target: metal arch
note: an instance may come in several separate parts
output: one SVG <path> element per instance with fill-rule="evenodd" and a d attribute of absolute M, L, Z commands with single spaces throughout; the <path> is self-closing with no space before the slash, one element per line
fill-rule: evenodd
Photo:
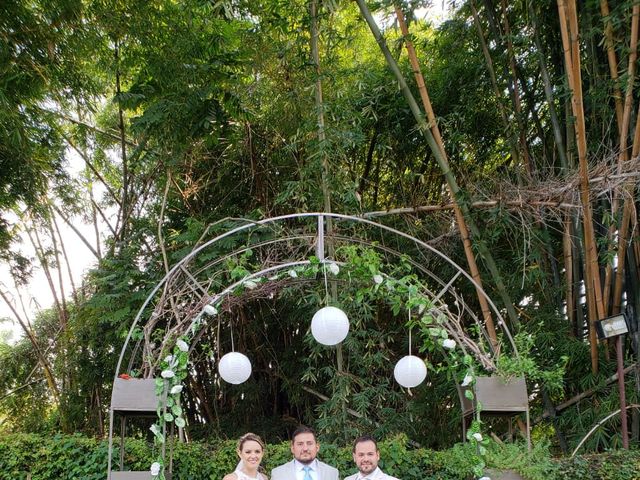
<path fill-rule="evenodd" d="M 144 301 L 131 325 L 119 356 L 114 376 L 114 386 L 117 380 L 125 354 L 134 331 L 141 319 L 143 314 L 158 292 L 180 269 L 185 270 L 185 266 L 202 251 L 217 242 L 242 231 L 291 219 L 317 218 L 317 234 L 316 254 L 322 261 L 325 255 L 324 248 L 325 235 L 324 228 L 324 219 L 328 217 L 336 219 L 346 220 L 372 226 L 406 239 L 434 254 L 454 268 L 458 273 L 447 283 L 429 271 L 421 267 L 419 269 L 430 276 L 446 288 L 457 279 L 460 274 L 464 276 L 487 301 L 498 320 L 497 324 L 502 329 L 509 341 L 516 356 L 517 350 L 512 337 L 497 307 L 483 289 L 469 274 L 450 258 L 438 250 L 417 238 L 398 230 L 364 218 L 341 214 L 316 212 L 312 213 L 291 214 L 255 221 L 251 221 L 244 219 L 246 223 L 217 236 L 201 245 L 188 254 L 168 271 L 152 290 Z M 252 274 L 247 278 L 254 278 L 269 272 L 300 265 L 310 264 L 309 260 L 303 261 L 281 263 Z M 113 423 L 114 415 L 113 408 L 110 409 L 108 472 L 109 478 L 111 474 L 113 442 Z M 214 298 L 218 298 L 248 279 L 244 278 L 217 294 Z M 401 255 L 397 251 L 385 246 L 378 246 L 384 251 L 396 255 Z M 342 237 L 351 242 L 359 241 L 364 244 L 363 239 L 358 238 Z M 465 301 L 463 302 L 465 310 L 469 311 Z M 297 238 L 311 237 L 309 235 L 302 235 Z M 193 328 L 194 318 L 188 328 Z M 478 322 L 477 316 L 473 315 L 475 321 Z M 241 248 L 235 251 L 246 251 Z"/>
<path fill-rule="evenodd" d="M 297 266 L 308 265 L 309 260 L 283 263 L 254 272 L 228 286 L 222 291 L 209 298 L 209 303 L 214 303 L 231 292 L 245 281 L 258 278 L 272 272 Z M 265 241 L 245 247 L 239 248 L 201 267 L 194 273 L 198 274 L 230 257 L 239 255 L 250 249 L 272 245 L 282 241 L 312 239 L 314 234 L 288 236 L 284 238 Z M 427 288 L 425 293 L 432 297 L 434 301 L 438 301 L 442 296 L 455 282 L 462 273 L 458 270 L 447 282 L 413 259 L 409 257 L 408 262 L 415 268 L 433 280 L 442 287 L 439 292 L 436 293 Z M 368 241 L 366 239 L 332 235 L 330 238 L 353 243 L 358 243 L 394 256 L 400 257 L 402 253 L 390 247 Z M 497 353 L 479 319 L 463 300 L 462 307 L 480 329 L 493 356 Z M 192 330 L 197 320 L 196 316 L 187 327 L 186 331 Z M 319 239 L 317 251 L 323 250 Z M 451 292 L 458 300 L 459 294 Z M 129 371 L 132 367 L 133 357 L 129 365 Z M 337 261 L 335 262 L 342 265 L 344 262 Z M 142 340 L 138 340 L 137 347 Z M 319 253 L 318 257 L 323 257 Z"/>
<path fill-rule="evenodd" d="M 254 272 L 239 280 L 229 285 L 223 290 L 210 297 L 210 304 L 216 302 L 225 296 L 233 292 L 235 288 L 250 280 L 258 278 L 270 273 L 299 266 L 309 265 L 312 263 L 308 260 L 302 260 L 300 261 L 288 262 L 276 265 Z M 458 272 L 452 279 L 437 295 L 434 295 L 434 300 L 439 301 L 439 299 L 451 283 L 456 280 L 459 274 Z M 184 331 L 194 331 L 196 323 L 200 321 L 199 316 L 195 316 Z M 344 265 L 344 262 L 336 261 L 337 265 Z M 428 290 L 427 293 L 434 294 Z M 190 347 L 193 347 L 193 343 Z M 297 280 L 302 281 L 303 279 Z M 393 253 L 397 252 L 391 251 Z"/>
<path fill-rule="evenodd" d="M 118 376 L 124 356 L 133 333 L 141 318 L 143 313 L 153 298 L 166 281 L 174 275 L 176 271 L 192 260 L 204 249 L 223 239 L 242 231 L 264 225 L 273 224 L 285 220 L 317 217 L 318 221 L 318 235 L 322 242 L 324 234 L 323 221 L 325 217 L 351 221 L 376 227 L 414 242 L 425 249 L 439 257 L 461 273 L 485 298 L 498 319 L 497 323 L 507 337 L 517 356 L 517 351 L 513 338 L 505 323 L 503 318 L 496 306 L 484 290 L 469 274 L 450 258 L 424 241 L 398 230 L 364 218 L 335 213 L 309 212 L 310 213 L 289 214 L 246 223 L 217 236 L 203 244 L 185 256 L 182 260 L 172 267 L 150 293 L 138 312 L 130 328 L 122 348 L 116 367 L 114 383 Z"/>
<path fill-rule="evenodd" d="M 414 267 L 443 287 L 437 295 L 433 292 L 427 291 L 436 298 L 440 298 L 445 291 L 450 288 L 462 273 L 462 270 L 457 270 L 455 275 L 447 282 L 436 275 L 413 258 L 409 258 L 408 262 Z M 364 239 L 358 238 L 352 238 L 332 235 L 332 238 L 348 241 L 368 246 L 374 249 L 400 257 L 402 253 L 390 247 L 378 244 L 374 244 Z M 472 311 L 466 303 L 463 303 L 464 310 L 468 313 L 480 330 L 485 339 L 490 350 L 494 353 L 495 348 L 488 335 L 485 328 L 482 326 L 480 321 L 476 314 Z M 512 342 L 510 343 L 517 355 L 517 350 Z M 455 294 L 456 298 L 459 295 Z"/>

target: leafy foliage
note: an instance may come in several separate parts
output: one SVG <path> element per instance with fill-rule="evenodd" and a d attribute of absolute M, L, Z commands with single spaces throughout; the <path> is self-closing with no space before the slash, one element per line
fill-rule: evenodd
<path fill-rule="evenodd" d="M 314 92 L 318 73 L 309 58 L 309 2 L 298 0 L 223 1 L 9 0 L 0 4 L 0 256 L 7 260 L 19 285 L 25 284 L 33 270 L 31 255 L 18 255 L 9 243 L 22 231 L 48 232 L 37 256 L 55 272 L 65 264 L 50 228 L 53 205 L 74 221 L 104 222 L 94 269 L 86 275 L 72 302 L 29 319 L 34 341 L 0 342 L 0 429 L 4 432 L 80 431 L 102 435 L 117 354 L 133 317 L 155 284 L 197 245 L 235 224 L 229 217 L 254 218 L 323 208 L 322 159 L 328 159 L 332 210 L 353 213 L 430 204 L 436 213 L 386 217 L 380 221 L 430 242 L 463 266 L 466 260 L 452 214 L 440 207 L 451 202 L 439 170 L 353 2 L 320 2 L 320 77 L 324 86 L 325 141 L 318 141 Z M 596 386 L 592 401 L 578 403 L 553 424 L 536 427 L 539 435 L 550 440 L 562 432 L 574 446 L 604 412 L 616 409 L 616 390 L 604 384 L 615 369 L 605 346 L 599 346 L 600 374 L 589 371 L 588 318 L 582 297 L 581 240 L 575 229 L 565 231 L 572 241 L 575 276 L 567 277 L 564 222 L 579 227 L 579 217 L 563 219 L 554 208 L 541 207 L 533 215 L 501 204 L 503 179 L 530 190 L 556 182 L 564 183 L 575 168 L 575 150 L 556 5 L 519 0 L 510 2 L 456 2 L 449 18 L 438 26 L 411 17 L 411 31 L 452 168 L 468 200 L 498 199 L 498 207 L 473 210 L 481 238 L 495 257 L 506 290 L 518 308 L 522 330 L 516 338 L 526 354 L 518 360 L 502 357 L 501 370 L 510 373 L 527 372 L 534 416 L 543 414 L 545 393 L 555 405 Z M 388 294 L 343 281 L 337 302 L 348 310 L 357 327 L 343 346 L 345 371 L 338 375 L 337 356 L 310 342 L 305 321 L 325 296 L 320 286 L 292 288 L 271 300 L 255 300 L 232 313 L 237 338 L 262 376 L 232 392 L 216 381 L 215 354 L 231 343 L 208 329 L 195 352 L 195 380 L 184 410 L 206 416 L 208 423 L 191 427 L 194 438 L 227 437 L 258 426 L 272 438 L 284 438 L 300 420 L 314 424 L 335 442 L 367 429 L 382 437 L 400 432 L 433 448 L 457 442 L 459 411 L 453 378 L 436 375 L 448 371 L 444 356 L 425 342 L 423 353 L 431 365 L 429 384 L 408 398 L 393 384 L 388 366 L 407 349 L 402 302 L 411 282 Z M 609 79 L 606 51 L 601 48 L 606 22 L 611 21 L 619 71 L 624 71 L 628 56 L 633 1 L 611 1 L 611 14 L 603 19 L 598 2 L 579 2 L 588 147 L 593 165 L 614 165 L 619 147 L 619 132 L 614 127 L 616 88 L 624 92 L 628 78 Z M 605 233 L 622 220 L 607 194 L 594 202 L 600 266 L 613 265 L 617 240 Z M 629 250 L 623 289 L 628 304 L 640 303 L 636 230 L 636 248 Z M 406 79 L 413 75 L 394 24 L 384 29 Z M 595 434 L 586 448 L 606 449 L 620 444 L 614 423 Z M 375 275 L 375 259 L 348 258 L 360 277 Z M 57 403 L 44 376 L 44 359 L 50 364 L 61 397 Z M 479 258 L 484 289 L 495 299 L 499 291 Z M 248 256 L 229 270 L 240 280 L 255 260 Z M 373 2 L 381 18 L 390 12 L 391 1 Z M 405 277 L 404 265 L 384 266 L 387 274 Z M 493 63 L 493 73 L 485 60 L 476 21 Z M 634 361 L 633 342 L 626 342 L 626 363 Z M 628 399 L 637 401 L 638 391 L 628 382 Z M 445 272 L 451 267 L 433 262 L 425 267 Z M 575 291 L 574 305 L 567 305 L 567 286 Z M 545 89 L 544 66 L 549 73 L 550 93 Z M 400 2 L 413 9 L 429 2 Z M 459 294 L 472 299 L 475 293 L 470 287 Z M 210 412 L 197 411 L 196 405 L 209 405 Z M 72 180 L 78 161 L 83 171 Z M 345 405 L 360 416 L 345 414 Z"/>
<path fill-rule="evenodd" d="M 28 475 L 41 480 L 57 479 L 93 479 L 104 478 L 107 466 L 107 442 L 76 435 L 41 436 L 20 434 L 3 437 L 0 441 L 0 479 L 24 478 Z M 588 456 L 579 456 L 557 462 L 551 460 L 543 447 L 539 447 L 530 455 L 520 446 L 500 446 L 493 444 L 488 457 L 490 467 L 514 469 L 527 479 L 574 480 L 637 480 L 640 458 L 637 451 L 620 451 Z M 386 472 L 400 478 L 412 479 L 423 478 L 431 480 L 466 480 L 472 478 L 471 471 L 474 454 L 468 445 L 459 444 L 448 450 L 434 451 L 406 447 L 406 437 L 397 437 L 380 442 L 381 468 Z M 234 469 L 237 462 L 235 441 L 205 443 L 197 442 L 175 444 L 174 476 L 199 480 L 220 478 Z M 125 469 L 149 470 L 150 446 L 144 440 L 127 438 L 125 444 Z M 319 456 L 339 469 L 343 478 L 354 471 L 350 448 L 322 443 Z M 267 445 L 264 465 L 267 471 L 290 460 L 289 443 Z M 119 442 L 116 438 L 114 458 L 119 458 Z"/>

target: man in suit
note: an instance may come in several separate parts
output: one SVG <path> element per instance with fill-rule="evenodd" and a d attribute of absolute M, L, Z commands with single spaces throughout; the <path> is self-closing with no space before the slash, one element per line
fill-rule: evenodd
<path fill-rule="evenodd" d="M 366 435 L 355 440 L 352 452 L 354 461 L 357 466 L 359 471 L 355 474 L 345 478 L 345 480 L 397 480 L 399 479 L 386 474 L 377 466 L 380 459 L 380 455 L 376 440 L 373 437 Z"/>
<path fill-rule="evenodd" d="M 320 447 L 314 431 L 310 428 L 305 426 L 300 426 L 293 432 L 291 443 L 291 451 L 294 457 L 293 460 L 272 470 L 271 476 L 271 480 L 339 480 L 339 473 L 337 469 L 319 461 L 316 457 Z"/>

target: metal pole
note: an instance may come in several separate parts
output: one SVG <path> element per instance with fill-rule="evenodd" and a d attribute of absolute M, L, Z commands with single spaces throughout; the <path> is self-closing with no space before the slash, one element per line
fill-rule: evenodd
<path fill-rule="evenodd" d="M 623 448 L 629 449 L 628 430 L 627 424 L 626 405 L 625 385 L 623 359 L 623 346 L 622 339 L 623 335 L 619 335 L 616 342 L 617 364 L 618 384 L 620 401 L 621 417 L 621 428 Z"/>

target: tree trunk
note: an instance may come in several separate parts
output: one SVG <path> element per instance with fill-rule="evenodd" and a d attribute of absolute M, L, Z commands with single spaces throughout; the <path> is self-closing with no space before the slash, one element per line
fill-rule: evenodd
<path fill-rule="evenodd" d="M 119 239 L 122 240 L 126 238 L 127 234 L 128 216 L 130 212 L 129 199 L 129 167 L 127 158 L 126 141 L 126 136 L 124 120 L 124 113 L 119 101 L 118 104 L 118 125 L 120 140 L 120 144 L 122 167 L 122 187 L 121 202 Z M 118 97 L 121 93 L 120 65 L 119 50 L 119 43 L 116 42 L 114 53 L 116 64 L 116 74 L 115 78 L 116 86 L 116 94 Z"/>
<path fill-rule="evenodd" d="M 55 405 L 59 405 L 60 401 L 59 400 L 60 394 L 53 375 L 52 370 L 46 358 L 43 354 L 31 329 L 21 317 L 6 294 L 0 288 L 0 296 L 12 312 L 14 316 L 29 339 L 37 356 L 39 362 L 42 367 L 50 391 L 53 397 Z"/>
<path fill-rule="evenodd" d="M 72 290 L 72 298 L 77 305 L 78 299 L 77 294 L 77 290 L 75 284 L 67 251 L 64 241 L 60 233 L 59 227 L 53 209 L 49 206 L 49 213 L 54 228 L 55 234 L 59 237 L 61 251 L 64 258 L 67 269 L 67 272 Z M 61 267 L 59 264 L 59 270 Z M 52 236 L 54 233 L 52 231 Z"/>

